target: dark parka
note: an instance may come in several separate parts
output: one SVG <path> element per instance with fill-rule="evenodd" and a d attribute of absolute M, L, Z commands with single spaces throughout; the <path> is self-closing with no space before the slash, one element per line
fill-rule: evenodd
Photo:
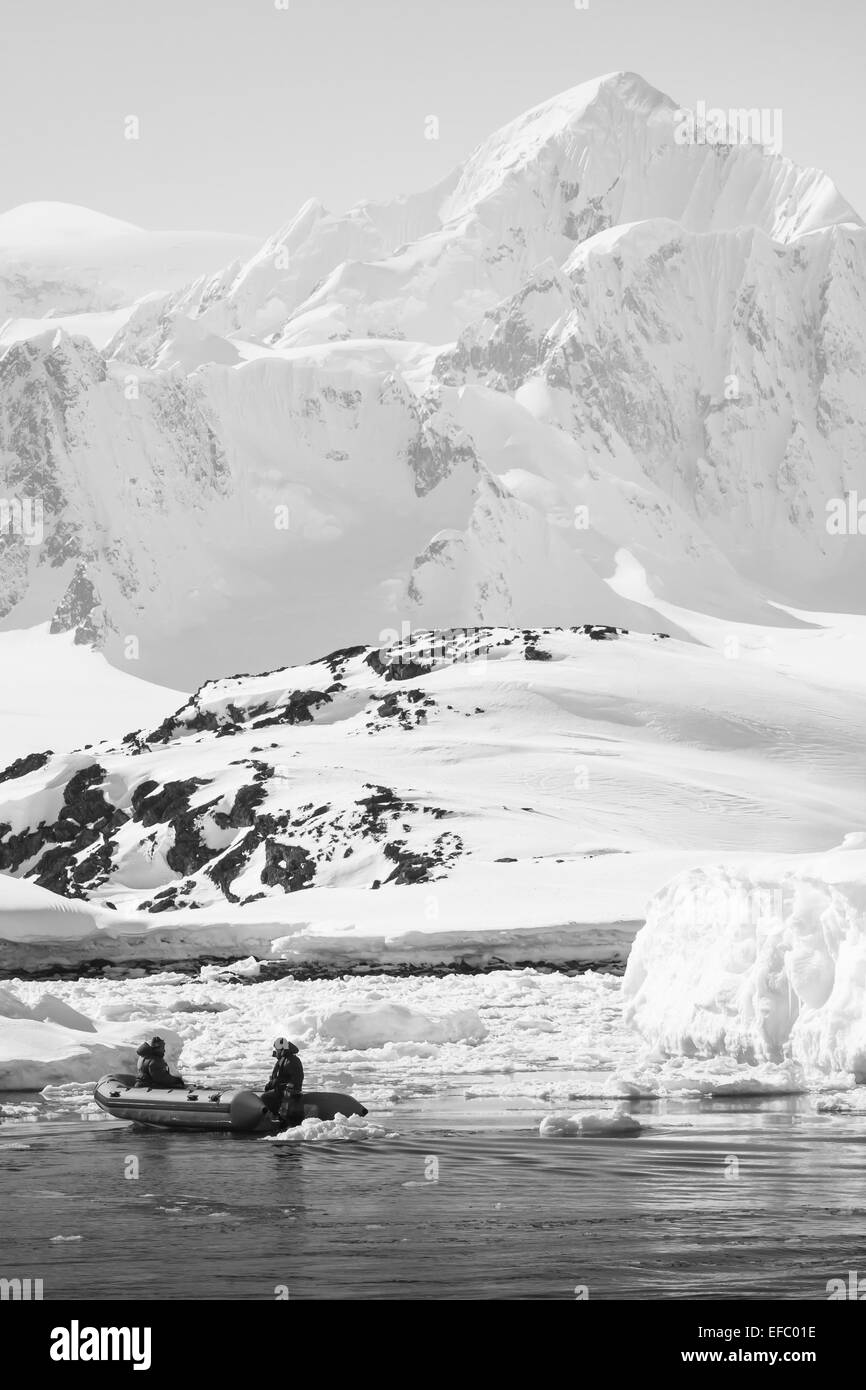
<path fill-rule="evenodd" d="M 290 1043 L 287 1051 L 277 1058 L 267 1085 L 267 1090 L 284 1090 L 295 1094 L 300 1093 L 303 1087 L 304 1075 L 304 1070 L 298 1054 L 298 1049 L 295 1045 Z"/>
<path fill-rule="evenodd" d="M 179 1076 L 173 1075 L 165 1060 L 164 1049 L 154 1049 L 150 1043 L 144 1043 L 137 1050 L 138 1061 L 136 1086 L 164 1089 L 185 1088 L 185 1081 Z"/>

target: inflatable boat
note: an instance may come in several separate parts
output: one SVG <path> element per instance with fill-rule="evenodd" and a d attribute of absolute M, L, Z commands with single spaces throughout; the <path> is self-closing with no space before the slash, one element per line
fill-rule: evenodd
<path fill-rule="evenodd" d="M 145 1125 L 182 1130 L 223 1131 L 251 1134 L 272 1134 L 285 1127 L 255 1092 L 239 1089 L 218 1091 L 210 1088 L 155 1089 L 137 1086 L 133 1075 L 110 1075 L 102 1078 L 94 1088 L 94 1101 L 113 1117 Z M 337 1115 L 366 1115 L 368 1110 L 350 1095 L 327 1092 L 303 1092 L 301 1098 L 304 1108 L 304 1117 L 331 1120 Z"/>

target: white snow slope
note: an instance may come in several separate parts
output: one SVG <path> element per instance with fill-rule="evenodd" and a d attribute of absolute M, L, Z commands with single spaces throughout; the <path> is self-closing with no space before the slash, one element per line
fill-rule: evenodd
<path fill-rule="evenodd" d="M 8 768 L 0 781 L 0 869 L 55 895 L 82 899 L 84 916 L 47 925 L 40 914 L 0 909 L 0 964 L 8 968 L 48 961 L 181 959 L 248 952 L 299 961 L 622 960 L 653 896 L 676 872 L 727 857 L 799 852 L 835 845 L 862 820 L 866 752 L 861 734 L 864 694 L 805 681 L 689 642 L 597 628 L 420 633 L 387 649 L 352 647 L 304 667 L 213 681 L 157 726 L 75 753 L 34 754 Z"/>
<path fill-rule="evenodd" d="M 87 644 L 76 644 L 72 632 L 50 635 L 45 624 L 28 629 L 0 633 L 0 763 L 4 766 L 25 752 L 48 747 L 59 749 L 80 746 L 100 739 L 119 740 L 131 724 L 158 722 L 168 705 L 184 698 L 181 693 L 147 683 L 109 665 L 103 654 Z"/>

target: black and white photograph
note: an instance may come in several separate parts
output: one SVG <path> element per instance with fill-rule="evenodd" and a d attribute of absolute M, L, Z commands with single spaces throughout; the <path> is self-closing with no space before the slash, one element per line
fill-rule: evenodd
<path fill-rule="evenodd" d="M 850 0 L 39 0 L 1 0 L 0 318 L 0 1327 L 45 1305 L 34 1361 L 52 1378 L 99 1360 L 161 1373 L 160 1307 L 187 1305 L 182 1320 L 206 1345 L 172 1352 L 173 1369 L 219 1371 L 226 1327 L 265 1326 L 276 1349 L 307 1326 L 313 1303 L 572 1302 L 571 1337 L 591 1336 L 591 1304 L 651 1304 L 653 1320 L 701 1303 L 665 1344 L 674 1362 L 821 1363 L 819 1304 L 866 1299 L 866 172 L 863 156 L 866 10 Z"/>

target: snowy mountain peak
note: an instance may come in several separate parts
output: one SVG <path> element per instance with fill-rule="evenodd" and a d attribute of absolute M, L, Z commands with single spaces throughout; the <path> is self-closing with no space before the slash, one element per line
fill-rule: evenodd
<path fill-rule="evenodd" d="M 574 248 L 606 229 L 646 220 L 669 219 L 696 233 L 757 227 L 782 243 L 838 222 L 859 225 L 861 220 L 822 171 L 801 168 L 750 138 L 717 143 L 696 129 L 683 140 L 684 110 L 634 72 L 616 72 L 569 89 L 509 122 L 480 144 L 450 178 L 423 193 L 382 203 L 363 203 L 344 214 L 333 214 L 311 199 L 246 264 L 168 298 L 155 332 L 134 323 L 112 345 L 118 357 L 130 352 L 145 366 L 158 362 L 174 317 L 204 318 L 209 332 L 238 336 L 274 351 L 292 350 L 337 340 L 378 337 L 444 345 L 499 302 L 516 292 L 543 261 L 562 266 Z"/>
<path fill-rule="evenodd" d="M 304 659 L 315 644 L 369 641 L 395 626 L 604 622 L 646 632 L 664 626 L 664 603 L 758 624 L 795 622 L 772 605 L 860 608 L 864 559 L 859 535 L 831 535 L 823 523 L 833 499 L 866 494 L 862 377 L 866 368 L 866 230 L 827 177 L 754 144 L 678 140 L 674 101 L 627 71 L 574 87 L 509 123 L 481 144 L 453 176 L 424 193 L 332 214 L 313 198 L 265 244 L 173 289 L 134 247 L 135 278 L 147 273 L 147 290 L 99 354 L 29 324 L 30 346 L 1 360 L 0 444 L 19 495 L 45 500 L 45 543 L 36 548 L 11 535 L 0 556 L 0 619 L 8 628 L 39 620 L 102 643 L 109 661 L 124 661 L 125 633 L 135 636 L 141 675 L 189 689 L 213 672 L 212 631 L 221 631 L 225 663 L 250 669 L 271 662 L 276 631 L 292 634 L 284 659 Z M 12 297 L 71 295 L 104 308 L 118 300 L 119 238 L 87 243 L 82 280 L 18 272 L 7 281 Z M 633 598 L 618 586 L 623 553 L 643 577 Z"/>
<path fill-rule="evenodd" d="M 526 170 L 540 172 L 553 161 L 578 159 L 592 139 L 623 144 L 629 126 L 647 127 L 666 113 L 671 118 L 676 104 L 633 72 L 617 72 L 576 86 L 544 102 L 506 124 L 479 145 L 463 166 L 457 188 L 443 211 L 444 220 L 461 215 L 483 198 L 490 197 L 504 180 Z"/>

